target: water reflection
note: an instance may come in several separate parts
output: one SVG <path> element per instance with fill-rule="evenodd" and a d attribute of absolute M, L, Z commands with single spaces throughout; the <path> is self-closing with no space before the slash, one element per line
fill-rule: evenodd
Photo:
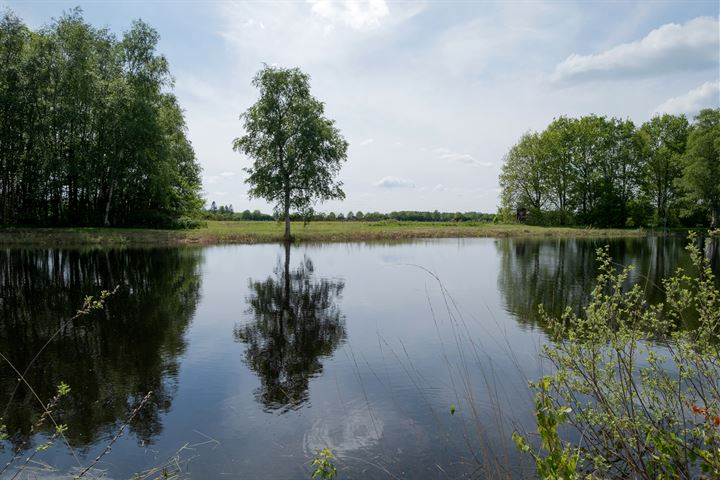
<path fill-rule="evenodd" d="M 155 393 L 129 428 L 143 444 L 151 444 L 162 428 L 161 414 L 169 410 L 177 387 L 178 358 L 185 350 L 185 333 L 199 300 L 201 250 L 196 250 L 30 250 L 4 250 L 0 254 L 0 350 L 22 372 L 46 342 L 51 341 L 25 377 L 42 400 L 47 401 L 54 395 L 56 385 L 63 381 L 70 385 L 72 392 L 55 415 L 57 422 L 68 424 L 67 439 L 73 447 L 90 445 L 109 432 L 115 430 L 148 391 Z M 32 426 L 41 412 L 33 395 L 25 385 L 18 385 L 17 376 L 6 363 L 0 366 L 0 404 L 13 448 L 21 450 L 30 447 L 33 440 Z M 119 285 L 115 295 L 108 300 L 105 308 L 68 324 L 63 324 L 81 304 L 85 295 L 96 295 L 103 289 L 110 290 Z"/>
<path fill-rule="evenodd" d="M 255 393 L 256 399 L 269 411 L 285 411 L 300 407 L 307 401 L 309 379 L 322 372 L 322 358 L 330 356 L 345 339 L 345 321 L 337 302 L 345 286 L 343 281 L 316 277 L 311 259 L 305 256 L 296 269 L 290 270 L 290 245 L 285 245 L 284 262 L 279 261 L 273 275 L 262 281 L 250 279 L 247 301 L 253 320 L 247 324 L 234 326 L 235 339 L 247 344 L 245 358 L 248 365 L 260 378 L 261 386 Z"/>
<path fill-rule="evenodd" d="M 567 306 L 577 313 L 588 303 L 597 272 L 596 250 L 605 245 L 609 245 L 611 257 L 618 267 L 630 265 L 634 266 L 629 282 L 642 284 L 649 302 L 656 303 L 664 300 L 662 281 L 672 275 L 679 266 L 687 271 L 693 271 L 689 256 L 684 248 L 688 241 L 682 236 L 605 239 L 557 239 L 553 240 L 513 239 L 500 239 L 495 242 L 500 258 L 500 267 L 498 273 L 498 288 L 504 300 L 505 307 L 521 324 L 542 327 L 537 306 L 542 304 L 547 312 L 554 316 L 560 316 Z M 720 271 L 719 239 L 698 239 L 698 244 L 704 251 L 715 272 Z"/>
<path fill-rule="evenodd" d="M 304 445 L 304 451 L 309 455 L 314 455 L 318 450 L 329 449 L 337 456 L 344 456 L 362 449 L 367 449 L 377 444 L 383 436 L 384 430 L 384 420 L 371 412 L 367 405 L 348 406 L 343 416 L 331 418 L 322 417 L 315 420 L 309 430 L 305 433 L 303 441 Z"/>

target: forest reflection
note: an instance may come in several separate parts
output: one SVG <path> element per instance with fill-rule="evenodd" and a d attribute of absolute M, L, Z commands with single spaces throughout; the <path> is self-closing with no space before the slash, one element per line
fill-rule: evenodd
<path fill-rule="evenodd" d="M 57 422 L 67 424 L 66 438 L 73 447 L 88 446 L 117 429 L 131 411 L 150 390 L 154 393 L 128 428 L 142 444 L 151 444 L 162 428 L 161 414 L 169 410 L 177 387 L 178 357 L 186 348 L 184 335 L 199 302 L 201 250 L 175 249 L 129 250 L 46 250 L 11 249 L 0 252 L 0 351 L 22 372 L 46 342 L 51 341 L 25 376 L 28 382 L 43 401 L 49 401 L 61 381 L 72 388 L 54 415 Z M 31 391 L 17 380 L 17 374 L 4 362 L 0 367 L 0 406 L 11 444 L 16 451 L 32 447 L 33 435 L 32 427 L 42 412 Z M 101 290 L 112 290 L 117 287 L 116 293 L 107 300 L 105 307 L 70 323 L 66 322 L 82 304 L 86 295 L 98 295 Z"/>
<path fill-rule="evenodd" d="M 610 239 L 560 239 L 544 240 L 522 239 L 499 239 L 495 243 L 500 259 L 498 278 L 498 287 L 504 300 L 506 310 L 513 315 L 518 322 L 524 325 L 543 328 L 543 324 L 538 311 L 538 306 L 543 305 L 545 311 L 554 316 L 560 316 L 567 307 L 578 313 L 589 301 L 597 273 L 597 249 L 609 245 L 611 257 L 618 267 L 633 265 L 634 269 L 628 282 L 642 285 L 648 302 L 654 303 L 664 301 L 663 279 L 668 278 L 680 267 L 688 271 L 693 271 L 688 253 L 685 249 L 688 240 L 680 235 L 651 237 Z M 720 238 L 697 239 L 704 252 L 707 260 L 715 272 L 720 272 Z"/>
<path fill-rule="evenodd" d="M 261 385 L 254 395 L 267 411 L 286 411 L 299 408 L 307 402 L 309 394 L 309 380 L 322 372 L 322 360 L 332 354 L 345 339 L 346 334 L 344 317 L 337 303 L 345 286 L 343 281 L 317 277 L 312 260 L 305 255 L 298 267 L 290 270 L 290 245 L 284 245 L 284 261 L 279 260 L 272 274 L 264 280 L 249 279 L 248 312 L 253 318 L 248 323 L 234 326 L 234 335 L 236 340 L 246 344 L 245 359 L 247 364 L 259 377 Z"/>

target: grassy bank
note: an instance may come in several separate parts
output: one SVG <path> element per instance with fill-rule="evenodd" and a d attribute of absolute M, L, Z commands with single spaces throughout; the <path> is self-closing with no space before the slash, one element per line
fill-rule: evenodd
<path fill-rule="evenodd" d="M 122 245 L 245 244 L 282 242 L 283 224 L 272 221 L 223 222 L 209 221 L 206 227 L 190 230 L 120 229 L 108 228 L 0 228 L 0 245 Z M 320 242 L 388 240 L 398 240 L 418 238 L 508 237 L 591 237 L 614 236 L 637 236 L 646 234 L 641 230 L 597 229 L 581 228 L 541 227 L 521 225 L 499 225 L 487 223 L 383 222 L 315 222 L 305 225 L 301 222 L 294 223 L 293 232 L 298 242 Z"/>

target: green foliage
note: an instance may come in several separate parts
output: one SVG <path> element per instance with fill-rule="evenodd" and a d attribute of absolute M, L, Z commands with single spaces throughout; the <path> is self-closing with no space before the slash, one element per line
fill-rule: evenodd
<path fill-rule="evenodd" d="M 166 59 L 156 51 L 159 35 L 149 25 L 137 20 L 119 40 L 106 29 L 96 28 L 85 22 L 80 9 L 74 9 L 47 25 L 33 32 L 9 11 L 0 17 L 0 185 L 0 225 L 65 225 L 80 226 L 103 225 L 149 225 L 168 228 L 178 217 L 195 215 L 200 210 L 200 169 L 187 136 L 183 113 L 171 91 L 172 81 Z"/>
<path fill-rule="evenodd" d="M 207 222 L 203 220 L 187 216 L 182 216 L 173 220 L 169 223 L 165 225 L 165 228 L 179 230 L 189 230 L 202 228 L 207 226 Z"/>
<path fill-rule="evenodd" d="M 318 450 L 316 455 L 312 462 L 312 465 L 315 469 L 310 477 L 314 478 L 319 478 L 323 480 L 334 480 L 337 476 L 337 471 L 333 461 L 334 456 L 329 449 L 324 449 L 322 450 Z"/>
<path fill-rule="evenodd" d="M 720 183 L 716 181 L 720 172 L 720 110 L 706 109 L 699 114 L 692 126 L 684 116 L 665 115 L 654 117 L 638 129 L 631 121 L 592 115 L 576 118 L 557 117 L 542 133 L 525 133 L 506 155 L 500 179 L 502 204 L 500 212 L 509 221 L 518 208 L 528 209 L 530 223 L 549 225 L 579 224 L 606 227 L 670 226 L 682 222 L 692 226 L 699 210 L 709 217 L 711 225 L 716 225 L 720 214 Z"/>
<path fill-rule="evenodd" d="M 545 353 L 555 367 L 555 373 L 547 377 L 537 386 L 541 398 L 537 404 L 539 428 L 549 428 L 566 421 L 581 433 L 583 443 L 577 464 L 578 471 L 606 478 L 718 478 L 720 474 L 720 309 L 720 298 L 712 270 L 692 235 L 688 248 L 696 273 L 693 277 L 681 269 L 663 282 L 666 293 L 665 303 L 647 304 L 641 285 L 627 286 L 631 266 L 617 272 L 606 248 L 597 251 L 600 270 L 591 302 L 580 316 L 568 310 L 559 318 L 546 316 L 545 320 L 554 331 L 555 343 L 545 347 Z M 558 459 L 551 456 L 542 460 L 556 466 Z M 559 449 L 556 436 L 546 436 Z M 554 413 L 541 419 L 540 411 Z M 523 439 L 518 445 L 525 450 L 526 444 Z"/>
<path fill-rule="evenodd" d="M 232 205 L 222 205 L 218 208 L 213 201 L 211 207 L 202 211 L 202 217 L 209 220 L 230 221 L 271 221 L 276 219 L 271 215 L 263 213 L 258 210 L 251 211 L 247 209 L 241 212 L 235 212 L 232 207 Z"/>
<path fill-rule="evenodd" d="M 580 478 L 577 469 L 578 463 L 581 453 L 580 449 L 560 440 L 559 429 L 566 422 L 567 416 L 572 410 L 568 407 L 557 407 L 547 393 L 551 379 L 545 378 L 533 386 L 538 390 L 535 400 L 535 413 L 537 420 L 537 431 L 541 440 L 541 446 L 539 451 L 533 451 L 527 439 L 516 432 L 512 435 L 520 451 L 531 455 L 536 465 L 538 477 L 544 479 L 561 480 L 574 480 Z"/>
<path fill-rule="evenodd" d="M 690 126 L 685 116 L 675 116 L 666 114 L 654 117 L 640 127 L 639 133 L 643 143 L 643 174 L 641 186 L 643 191 L 652 199 L 652 203 L 655 209 L 656 218 L 655 223 L 661 225 L 667 225 L 669 216 L 676 206 L 677 202 L 681 195 L 681 189 L 678 188 L 677 181 L 682 176 L 682 156 L 685 150 Z"/>
<path fill-rule="evenodd" d="M 348 144 L 332 121 L 324 117 L 324 104 L 310 94 L 310 77 L 296 68 L 290 69 L 266 66 L 253 78 L 253 85 L 260 90 L 260 99 L 240 116 L 244 123 L 245 135 L 234 140 L 234 149 L 250 157 L 254 162 L 252 167 L 245 169 L 248 174 L 249 194 L 250 198 L 262 198 L 275 205 L 276 213 L 281 214 L 286 222 L 285 240 L 290 240 L 290 211 L 295 211 L 304 216 L 311 216 L 313 202 L 334 199 L 343 199 L 342 183 L 335 179 L 346 157 Z"/>
<path fill-rule="evenodd" d="M 686 199 L 690 208 L 698 208 L 708 213 L 711 219 L 711 229 L 719 226 L 720 218 L 720 109 L 704 109 L 698 115 L 693 129 L 688 138 L 687 149 L 684 158 L 684 168 L 682 177 L 678 183 L 686 190 Z"/>
<path fill-rule="evenodd" d="M 60 396 L 64 396 L 68 395 L 71 389 L 70 388 L 66 383 L 62 382 L 58 385 L 57 390 L 57 394 Z"/>
<path fill-rule="evenodd" d="M 513 212 L 517 207 L 529 209 L 529 219 L 532 223 L 552 225 L 573 223 L 573 219 L 585 224 L 605 226 L 624 226 L 630 199 L 637 193 L 638 159 L 640 152 L 639 141 L 632 122 L 590 115 L 579 119 L 558 118 L 541 133 L 526 133 L 507 154 L 500 179 L 504 210 Z"/>
<path fill-rule="evenodd" d="M 531 216 L 537 218 L 546 206 L 549 200 L 548 187 L 546 181 L 548 154 L 538 133 L 528 133 L 523 135 L 517 144 L 512 147 L 506 156 L 500 177 L 500 185 L 502 189 L 502 205 L 511 209 L 516 205 L 530 210 Z"/>
<path fill-rule="evenodd" d="M 78 311 L 76 317 L 86 315 L 91 312 L 95 310 L 100 310 L 104 308 L 106 300 L 114 293 L 107 290 L 102 290 L 98 298 L 91 296 L 85 296 L 83 302 L 82 307 Z M 63 389 L 68 386 L 61 382 L 62 383 L 58 386 L 58 390 Z"/>

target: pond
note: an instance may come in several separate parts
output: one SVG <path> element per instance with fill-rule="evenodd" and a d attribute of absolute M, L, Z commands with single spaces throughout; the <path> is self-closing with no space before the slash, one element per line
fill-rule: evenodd
<path fill-rule="evenodd" d="M 0 255 L 0 351 L 21 373 L 39 355 L 23 375 L 32 389 L 18 382 L 18 374 L 4 362 L 0 368 L 0 406 L 9 437 L 0 452 L 2 466 L 18 451 L 21 455 L 2 476 L 11 478 L 25 459 L 54 433 L 48 422 L 35 429 L 40 411 L 35 395 L 47 403 L 61 381 L 72 389 L 56 406 L 52 416 L 67 427 L 66 436 L 32 458 L 27 467 L 40 478 L 61 478 L 101 456 L 94 469 L 109 478 L 124 478 L 170 461 L 194 478 L 309 479 L 310 462 L 318 449 L 332 449 L 341 478 L 483 478 L 497 474 L 517 474 L 529 466 L 517 453 L 510 436 L 515 428 L 533 429 L 532 397 L 526 383 L 548 370 L 538 354 L 547 338 L 536 310 L 539 303 L 551 312 L 584 306 L 594 282 L 596 249 L 607 243 L 616 262 L 636 265 L 634 279 L 642 283 L 650 300 L 661 300 L 660 279 L 689 262 L 681 236 L 615 239 L 442 239 L 390 244 L 360 243 L 284 246 L 265 245 L 159 249 L 4 249 Z M 104 307 L 69 322 L 85 296 L 117 288 Z M 153 392 L 106 455 L 100 455 L 147 393 Z M 718 239 L 706 249 L 716 270 L 720 270 Z"/>

